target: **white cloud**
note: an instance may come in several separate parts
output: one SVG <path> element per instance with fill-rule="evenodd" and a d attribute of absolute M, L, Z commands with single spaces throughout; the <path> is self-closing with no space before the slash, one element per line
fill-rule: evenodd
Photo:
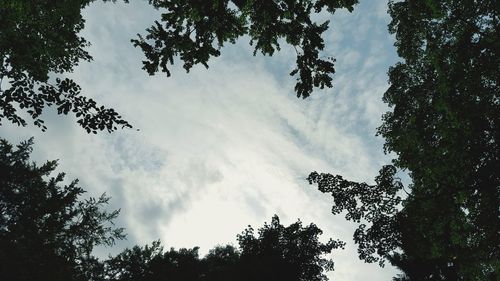
<path fill-rule="evenodd" d="M 287 225 L 299 218 L 305 223 L 315 222 L 324 232 L 325 237 L 341 238 L 349 243 L 346 250 L 334 254 L 336 265 L 335 280 L 388 280 L 395 270 L 366 264 L 357 259 L 356 247 L 352 242 L 353 225 L 330 213 L 330 199 L 307 184 L 305 179 L 310 171 L 339 173 L 350 179 L 372 181 L 381 164 L 389 160 L 382 153 L 381 140 L 373 137 L 385 107 L 379 99 L 386 88 L 386 69 L 395 59 L 390 38 L 385 32 L 387 17 L 380 10 L 380 4 L 364 1 L 353 14 L 339 13 L 331 23 L 334 32 L 327 35 L 327 54 L 338 58 L 333 89 L 317 91 L 307 100 L 296 99 L 293 89 L 294 78 L 286 76 L 295 60 L 293 52 L 284 52 L 273 58 L 252 56 L 246 40 L 225 48 L 222 56 L 211 61 L 209 70 L 197 66 L 187 75 L 177 64 L 170 79 L 160 74 L 151 78 L 140 69 L 141 51 L 132 47 L 128 40 L 152 23 L 158 12 L 140 4 L 97 4 L 86 10 L 87 24 L 84 34 L 93 44 L 90 50 L 95 60 L 81 65 L 72 76 L 80 83 L 86 95 L 114 108 L 141 131 L 125 130 L 110 134 L 87 135 L 71 118 L 56 116 L 53 112 L 46 115 L 49 130 L 43 134 L 35 128 L 0 127 L 1 134 L 14 142 L 32 135 L 36 137 L 35 160 L 60 159 L 60 169 L 73 178 L 80 178 L 83 186 L 94 196 L 106 191 L 112 198 L 112 208 L 122 208 L 120 221 L 127 229 L 131 243 L 148 243 L 159 237 L 166 246 L 184 247 L 200 245 L 203 253 L 216 244 L 235 243 L 236 237 L 249 223 L 258 228 L 276 212 Z"/>

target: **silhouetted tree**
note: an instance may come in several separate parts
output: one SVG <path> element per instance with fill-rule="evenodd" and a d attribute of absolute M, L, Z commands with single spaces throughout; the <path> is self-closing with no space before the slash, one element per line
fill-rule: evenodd
<path fill-rule="evenodd" d="M 280 224 L 278 217 L 274 215 L 271 224 L 266 224 L 258 231 L 259 235 L 255 237 L 254 230 L 250 227 L 238 236 L 239 250 L 230 245 L 214 247 L 204 258 L 199 258 L 198 248 L 163 251 L 158 240 L 150 246 L 129 248 L 117 256 L 106 261 L 107 280 L 126 281 L 158 281 L 162 280 L 177 281 L 228 281 L 232 280 L 245 281 L 275 280 L 300 281 L 315 281 L 326 280 L 325 271 L 333 270 L 333 262 L 323 256 L 335 249 L 344 246 L 343 242 L 330 240 L 326 243 L 319 242 L 318 238 L 322 231 L 313 224 L 303 227 L 300 221 L 286 227 Z"/>
<path fill-rule="evenodd" d="M 362 224 L 354 236 L 360 250 L 360 257 L 369 262 L 386 258 L 404 271 L 398 280 L 498 280 L 500 269 L 500 149 L 499 145 L 500 103 L 499 97 L 500 49 L 500 6 L 494 1 L 429 1 L 405 0 L 389 2 L 389 9 L 392 19 L 389 28 L 396 36 L 396 47 L 403 60 L 389 70 L 390 86 L 383 98 L 393 109 L 383 116 L 384 122 L 378 132 L 386 139 L 385 151 L 396 153 L 392 176 L 387 177 L 389 190 L 377 180 L 376 185 L 361 184 L 340 180 L 338 176 L 313 173 L 309 178 L 311 183 L 317 183 L 321 191 L 334 195 L 334 214 L 344 210 L 354 214 L 361 213 L 361 218 L 373 223 L 367 228 Z M 399 180 L 394 182 L 395 167 L 409 171 L 412 182 L 408 188 L 410 193 L 403 201 L 400 213 L 394 207 L 396 194 L 403 189 Z M 383 223 L 377 223 L 370 217 L 374 210 L 383 214 Z"/>
<path fill-rule="evenodd" d="M 28 160 L 32 149 L 33 140 L 23 142 L 15 148 L 2 138 L 0 142 L 0 280 L 18 281 L 49 280 L 79 280 L 86 281 L 96 279 L 102 274 L 102 265 L 92 254 L 93 247 L 99 245 L 113 245 L 115 240 L 124 238 L 123 229 L 114 227 L 113 222 L 119 211 L 108 212 L 102 209 L 108 202 L 109 198 L 103 195 L 99 198 L 79 199 L 85 190 L 77 186 L 77 179 L 63 186 L 64 177 L 63 173 L 50 177 L 57 165 L 56 161 L 49 161 L 39 167 Z"/>
<path fill-rule="evenodd" d="M 390 69 L 389 74 L 391 85 L 383 98 L 394 109 L 384 116 L 384 123 L 378 130 L 386 139 L 386 150 L 398 153 L 397 166 L 410 171 L 413 180 L 412 195 L 408 198 L 402 218 L 405 223 L 402 233 L 409 236 L 403 240 L 403 248 L 409 260 L 424 261 L 434 260 L 441 265 L 422 269 L 436 280 L 440 276 L 447 280 L 485 280 L 499 277 L 500 267 L 500 160 L 500 84 L 500 7 L 496 1 L 487 0 L 475 1 L 405 1 L 390 4 L 390 12 L 393 19 L 389 29 L 396 34 L 398 52 L 406 60 Z M 425 246 L 417 248 L 411 244 L 416 241 Z"/>
<path fill-rule="evenodd" d="M 344 243 L 340 241 L 335 241 L 330 239 L 327 243 L 322 243 L 318 241 L 319 236 L 322 232 L 317 226 L 313 224 L 303 227 L 300 221 L 294 223 L 287 227 L 281 225 L 278 217 L 274 216 L 270 224 L 266 224 L 258 230 L 258 236 L 254 236 L 254 230 L 250 227 L 245 230 L 242 234 L 238 235 L 238 240 L 241 253 L 240 269 L 239 272 L 242 273 L 240 280 L 250 281 L 265 280 L 282 280 L 313 281 L 328 280 L 324 274 L 327 271 L 333 270 L 333 261 L 322 256 L 329 253 L 334 249 L 344 247 Z"/>
<path fill-rule="evenodd" d="M 151 75 L 160 70 L 170 75 L 168 65 L 174 63 L 174 58 L 179 57 L 184 63 L 184 68 L 188 71 L 193 65 L 201 63 L 207 67 L 209 58 L 220 55 L 220 48 L 227 42 L 233 43 L 241 36 L 248 35 L 255 46 L 254 55 L 258 52 L 270 56 L 280 49 L 281 39 L 295 48 L 297 54 L 296 67 L 289 75 L 297 75 L 296 96 L 305 98 L 310 95 L 314 87 L 330 87 L 334 70 L 334 58 L 321 56 L 320 51 L 324 49 L 323 32 L 328 29 L 329 22 L 316 23 L 312 18 L 324 9 L 333 14 L 338 9 L 345 8 L 351 11 L 358 0 L 310 0 L 306 1 L 288 0 L 273 1 L 261 0 L 221 0 L 213 1 L 149 0 L 153 7 L 164 10 L 161 20 L 147 30 L 147 34 L 131 41 L 145 53 L 144 69 Z M 79 123 L 86 131 L 95 133 L 99 130 L 113 131 L 120 127 L 132 127 L 112 109 L 97 105 L 95 101 L 81 95 L 81 88 L 72 80 L 61 75 L 70 72 L 81 61 L 88 61 L 92 59 L 86 50 L 89 42 L 77 34 L 85 27 L 80 11 L 95 0 L 34 1 L 26 0 L 3 0 L 0 4 L 0 122 L 7 120 L 15 124 L 26 126 L 27 122 L 18 111 L 23 109 L 38 128 L 47 129 L 40 115 L 46 107 L 55 106 L 59 114 L 74 113 Z"/>
<path fill-rule="evenodd" d="M 151 246 L 140 247 L 136 246 L 131 249 L 127 249 L 118 255 L 106 261 L 106 275 L 108 280 L 121 281 L 134 281 L 179 280 L 194 281 L 199 279 L 202 274 L 201 267 L 201 262 L 198 255 L 198 248 L 174 250 L 173 248 L 165 252 L 159 241 L 154 241 Z"/>
<path fill-rule="evenodd" d="M 318 13 L 325 9 L 332 14 L 338 9 L 347 8 L 350 12 L 359 0 L 309 0 L 305 1 L 291 0 L 218 0 L 214 1 L 180 0 L 150 0 L 151 5 L 158 9 L 162 10 L 161 23 L 157 21 L 148 29 L 146 37 L 139 35 L 139 39 L 131 40 L 134 44 L 142 49 L 146 57 L 143 68 L 151 75 L 159 71 L 165 72 L 170 77 L 169 65 L 173 64 L 176 57 L 183 61 L 183 67 L 188 71 L 196 64 L 202 64 L 208 68 L 208 60 L 212 57 L 220 56 L 220 50 L 225 43 L 235 43 L 238 38 L 245 35 L 250 36 L 250 44 L 255 46 L 254 55 L 258 52 L 271 56 L 280 49 L 280 39 L 294 47 L 297 54 L 296 67 L 289 75 L 294 76 L 298 74 L 296 88 L 297 97 L 307 98 L 315 87 L 331 87 L 332 75 L 335 71 L 333 57 L 320 57 L 320 51 L 324 49 L 324 41 L 321 34 L 328 29 L 329 21 L 318 23 L 313 20 L 314 14 Z"/>
<path fill-rule="evenodd" d="M 358 249 L 359 257 L 367 262 L 378 262 L 382 267 L 385 262 L 385 258 L 388 258 L 399 245 L 400 237 L 400 233 L 397 227 L 396 215 L 401 204 L 401 199 L 398 194 L 403 187 L 400 179 L 396 177 L 397 170 L 394 166 L 388 165 L 382 168 L 375 180 L 376 184 L 372 185 L 349 181 L 338 175 L 311 173 L 308 178 L 310 184 L 316 183 L 320 191 L 324 193 L 330 193 L 333 197 L 334 204 L 332 210 L 332 214 L 339 214 L 345 211 L 345 218 L 359 224 L 354 234 L 354 241 L 359 245 Z"/>
<path fill-rule="evenodd" d="M 218 246 L 210 250 L 208 254 L 204 257 L 203 262 L 203 267 L 206 273 L 203 279 L 205 281 L 227 281 L 240 280 L 242 275 L 243 271 L 240 270 L 241 258 L 241 254 L 238 249 L 231 245 L 227 245 L 225 246 Z"/>
<path fill-rule="evenodd" d="M 35 125 L 45 130 L 44 122 L 40 117 L 44 108 L 50 106 L 56 107 L 58 114 L 67 114 L 73 112 L 81 126 L 88 132 L 96 132 L 100 130 L 115 131 L 117 126 L 126 127 L 132 127 L 121 116 L 112 109 L 97 105 L 95 101 L 80 95 L 82 89 L 72 80 L 60 75 L 71 71 L 81 61 L 90 61 L 91 57 L 85 49 L 90 43 L 77 34 L 84 28 L 84 21 L 81 15 L 81 10 L 95 0 L 64 0 L 60 1 L 44 0 L 1 0 L 0 5 L 0 124 L 6 120 L 15 124 L 25 126 L 28 122 L 18 113 L 19 109 L 24 110 L 33 120 Z"/>

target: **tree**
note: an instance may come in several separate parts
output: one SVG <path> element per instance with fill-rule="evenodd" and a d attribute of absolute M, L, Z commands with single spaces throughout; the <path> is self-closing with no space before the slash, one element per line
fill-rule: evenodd
<path fill-rule="evenodd" d="M 247 281 L 270 280 L 291 280 L 304 281 L 327 280 L 324 271 L 333 270 L 333 261 L 322 257 L 336 248 L 343 248 L 343 242 L 330 240 L 326 243 L 322 243 L 317 240 L 322 231 L 313 224 L 303 227 L 300 221 L 286 227 L 280 224 L 278 217 L 274 215 L 271 224 L 265 224 L 259 231 L 259 236 L 254 236 L 254 230 L 250 227 L 238 236 L 239 250 L 230 245 L 214 247 L 204 258 L 199 258 L 198 248 L 163 251 L 159 241 L 154 242 L 151 246 L 140 247 L 136 246 L 121 253 L 106 262 L 107 280 L 126 281 L 154 281 L 158 280 L 201 281 L 223 281 L 236 280 Z"/>
<path fill-rule="evenodd" d="M 162 247 L 159 241 L 154 241 L 152 245 L 143 247 L 135 246 L 131 249 L 127 249 L 118 255 L 106 261 L 106 275 L 108 280 L 121 281 L 133 281 L 180 280 L 192 281 L 201 280 L 202 274 L 202 268 L 201 261 L 198 254 L 198 248 L 187 249 L 183 248 L 176 250 L 172 248 L 168 251 L 164 252 Z"/>
<path fill-rule="evenodd" d="M 254 55 L 258 52 L 270 56 L 280 49 L 281 39 L 293 46 L 297 53 L 296 67 L 289 75 L 298 77 L 295 89 L 298 97 L 308 98 L 314 88 L 332 87 L 332 75 L 335 71 L 333 58 L 321 56 L 320 52 L 324 47 L 323 32 L 328 29 L 329 22 L 316 23 L 312 19 L 313 15 L 325 9 L 332 14 L 338 9 L 345 8 L 351 11 L 358 0 L 309 0 L 305 1 L 289 0 L 272 1 L 262 0 L 223 0 L 211 1 L 149 0 L 150 4 L 158 9 L 165 9 L 161 20 L 147 30 L 147 34 L 131 41 L 145 53 L 144 69 L 151 75 L 161 70 L 170 76 L 168 65 L 174 63 L 174 58 L 179 57 L 184 63 L 184 68 L 188 71 L 196 64 L 202 64 L 207 68 L 210 57 L 219 56 L 223 43 L 233 43 L 241 36 L 248 35 L 255 46 Z M 58 114 L 74 113 L 80 125 L 88 132 L 96 133 L 100 130 L 114 131 L 119 127 L 132 127 L 112 109 L 97 105 L 95 101 L 81 95 L 82 89 L 73 80 L 63 77 L 64 73 L 71 72 L 80 61 L 91 61 L 91 57 L 85 49 L 90 43 L 77 34 L 85 27 L 80 11 L 95 0 L 34 1 L 24 0 L 4 0 L 0 6 L 0 123 L 5 120 L 18 125 L 26 126 L 27 122 L 18 111 L 23 110 L 41 130 L 47 129 L 40 115 L 46 107 L 56 106 Z"/>
<path fill-rule="evenodd" d="M 398 63 L 389 70 L 390 87 L 384 95 L 384 100 L 393 109 L 383 116 L 383 123 L 377 132 L 386 139 L 385 151 L 396 153 L 395 167 L 409 172 L 412 182 L 409 187 L 410 193 L 402 202 L 401 211 L 389 212 L 387 225 L 383 226 L 374 224 L 364 231 L 365 235 L 355 237 L 360 246 L 360 251 L 368 250 L 379 259 L 387 259 L 404 271 L 399 280 L 497 280 L 500 272 L 500 178 L 498 173 L 500 169 L 499 128 L 500 121 L 499 78 L 500 26 L 499 22 L 500 10 L 495 1 L 427 1 L 406 0 L 388 2 L 392 20 L 388 29 L 396 35 L 396 47 L 403 61 Z M 379 183 L 354 194 L 356 199 L 342 199 L 344 194 L 353 194 L 350 190 L 360 184 L 350 183 L 339 187 L 338 182 L 326 182 L 321 180 L 335 176 L 311 174 L 310 178 L 322 191 L 332 193 L 335 199 L 334 213 L 337 208 L 351 212 L 345 202 L 361 199 L 362 205 L 356 210 L 368 215 L 373 202 L 363 202 L 364 191 L 378 200 L 394 194 L 392 187 L 388 193 Z M 391 239 L 389 244 L 379 244 L 374 233 Z M 385 212 L 387 203 L 374 207 Z M 393 187 L 402 191 L 402 185 L 398 183 Z M 371 256 L 361 256 L 368 261 L 373 261 Z M 398 234 L 389 233 L 388 228 Z"/>
<path fill-rule="evenodd" d="M 97 105 L 95 101 L 81 95 L 81 88 L 72 80 L 63 76 L 64 73 L 71 72 L 80 61 L 91 61 L 91 57 L 85 49 L 90 43 L 77 34 L 84 28 L 84 20 L 81 15 L 81 10 L 95 0 L 67 0 L 59 1 L 43 0 L 39 1 L 21 0 L 3 0 L 0 4 L 0 126 L 5 119 L 14 124 L 26 126 L 27 122 L 18 111 L 23 110 L 33 120 L 34 124 L 45 131 L 46 127 L 41 117 L 44 108 L 52 106 L 56 107 L 58 114 L 74 113 L 78 120 L 77 123 L 87 131 L 95 133 L 99 130 L 115 131 L 117 126 L 126 127 L 132 126 L 112 109 Z"/>
<path fill-rule="evenodd" d="M 407 243 L 409 260 L 436 260 L 441 264 L 427 270 L 428 275 L 441 275 L 448 280 L 494 280 L 500 270 L 500 251 L 497 246 L 500 242 L 500 178 L 498 174 L 500 167 L 499 129 L 500 125 L 499 81 L 500 51 L 500 10 L 494 1 L 448 1 L 421 3 L 416 0 L 390 4 L 390 12 L 393 19 L 389 29 L 396 34 L 398 51 L 405 60 L 389 70 L 391 86 L 385 94 L 383 99 L 395 109 L 384 116 L 384 123 L 378 130 L 386 139 L 385 150 L 397 152 L 399 156 L 395 164 L 412 172 L 412 195 L 408 198 L 402 218 L 408 226 L 403 231 L 427 245 L 424 249 L 414 249 Z M 423 228 L 432 217 L 441 217 L 431 228 Z"/>
<path fill-rule="evenodd" d="M 325 9 L 332 14 L 338 9 L 345 8 L 351 11 L 358 0 L 308 0 L 304 1 L 290 0 L 218 0 L 214 1 L 182 0 L 150 0 L 151 5 L 158 9 L 162 9 L 161 24 L 158 20 L 147 31 L 147 35 L 133 40 L 134 45 L 140 47 L 146 56 L 143 68 L 152 75 L 160 70 L 170 76 L 169 64 L 173 64 L 177 56 L 184 62 L 183 66 L 188 72 L 195 64 L 201 64 L 208 68 L 208 60 L 212 57 L 220 56 L 220 50 L 225 43 L 235 43 L 238 38 L 245 35 L 250 36 L 250 45 L 255 45 L 254 55 L 258 52 L 271 56 L 280 49 L 280 39 L 294 47 L 297 53 L 296 68 L 290 73 L 291 77 L 298 74 L 297 83 L 295 89 L 297 96 L 305 98 L 310 95 L 314 87 L 332 87 L 331 76 L 335 71 L 333 58 L 320 58 L 320 52 L 324 47 L 323 32 L 328 29 L 328 21 L 317 23 L 312 20 L 313 15 Z"/>
<path fill-rule="evenodd" d="M 317 226 L 313 224 L 303 227 L 301 222 L 299 221 L 287 227 L 281 225 L 278 217 L 274 216 L 270 224 L 266 224 L 258 230 L 259 235 L 256 238 L 254 231 L 251 227 L 247 228 L 243 233 L 238 236 L 238 240 L 241 253 L 240 272 L 245 272 L 241 280 L 255 281 L 264 279 L 277 280 L 288 280 L 313 281 L 328 280 L 324 274 L 325 271 L 333 270 L 333 261 L 322 257 L 335 249 L 344 247 L 344 243 L 337 240 L 335 241 L 330 239 L 327 243 L 322 243 L 318 241 L 319 235 L 323 233 Z"/>
<path fill-rule="evenodd" d="M 110 199 L 104 195 L 98 198 L 80 199 L 85 190 L 77 186 L 77 179 L 63 186 L 64 174 L 60 173 L 54 177 L 49 177 L 57 165 L 56 161 L 49 161 L 39 167 L 29 161 L 33 139 L 19 144 L 16 149 L 5 140 L 0 140 L 0 280 L 78 280 L 87 281 L 99 274 L 100 264 L 92 254 L 93 247 L 99 245 L 113 245 L 115 240 L 124 238 L 123 229 L 114 227 L 113 222 L 119 211 L 108 212 L 102 209 Z"/>
<path fill-rule="evenodd" d="M 228 281 L 243 278 L 241 274 L 245 272 L 240 271 L 241 258 L 241 254 L 240 250 L 231 245 L 227 245 L 225 246 L 217 246 L 210 250 L 208 254 L 204 258 L 203 263 L 204 269 L 206 272 L 204 281 Z"/>
<path fill-rule="evenodd" d="M 320 191 L 324 193 L 330 193 L 333 197 L 334 205 L 332 209 L 332 214 L 339 214 L 346 211 L 345 219 L 360 223 L 354 234 L 354 241 L 359 245 L 358 249 L 359 257 L 367 262 L 377 262 L 384 267 L 385 259 L 389 258 L 401 239 L 397 227 L 397 223 L 396 216 L 402 200 L 398 194 L 403 187 L 400 179 L 396 177 L 397 169 L 391 165 L 387 165 L 382 168 L 375 180 L 376 184 L 372 185 L 345 180 L 342 176 L 313 172 L 307 178 L 310 184 L 317 184 Z"/>

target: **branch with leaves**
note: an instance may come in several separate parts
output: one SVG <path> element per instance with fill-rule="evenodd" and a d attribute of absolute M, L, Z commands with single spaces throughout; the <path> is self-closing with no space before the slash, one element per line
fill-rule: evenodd
<path fill-rule="evenodd" d="M 325 47 L 322 35 L 328 28 L 329 20 L 318 24 L 312 20 L 313 16 L 325 9 L 332 14 L 338 9 L 344 8 L 351 11 L 358 0 L 310 0 L 306 1 L 288 0 L 232 0 L 203 1 L 165 0 L 151 0 L 150 3 L 156 8 L 162 11 L 161 21 L 155 21 L 154 25 L 147 29 L 147 35 L 143 36 L 139 34 L 137 39 L 132 40 L 134 46 L 141 48 L 147 58 L 143 62 L 145 70 L 151 75 L 161 71 L 171 76 L 170 67 L 177 57 L 183 62 L 183 66 L 187 72 L 196 64 L 201 64 L 208 68 L 208 62 L 211 57 L 217 57 L 221 54 L 220 49 L 227 43 L 235 43 L 237 39 L 245 35 L 250 36 L 250 44 L 254 46 L 254 56 L 259 52 L 265 55 L 272 56 L 275 51 L 280 51 L 280 39 L 294 47 L 301 47 L 297 54 L 296 67 L 289 75 L 298 77 L 295 89 L 298 97 L 307 98 L 312 92 L 314 88 L 332 87 L 332 76 L 335 71 L 333 57 L 321 58 L 320 53 Z"/>
<path fill-rule="evenodd" d="M 367 262 L 378 262 L 382 267 L 387 259 L 398 249 L 400 237 L 396 228 L 398 211 L 401 207 L 402 200 L 398 194 L 403 189 L 403 185 L 400 180 L 396 175 L 397 169 L 391 165 L 387 165 L 382 168 L 375 180 L 376 184 L 372 185 L 345 180 L 342 176 L 315 172 L 311 173 L 307 179 L 310 184 L 317 184 L 319 190 L 324 193 L 329 193 L 333 198 L 332 214 L 337 214 L 346 212 L 345 218 L 359 224 L 354 234 L 354 241 L 359 245 L 358 249 L 359 257 Z"/>
<path fill-rule="evenodd" d="M 81 88 L 73 80 L 66 78 L 56 78 L 55 83 L 48 78 L 71 72 L 80 61 L 90 61 L 92 58 L 85 49 L 89 46 L 89 42 L 77 34 L 83 29 L 84 21 L 81 15 L 81 10 L 94 0 L 51 1 L 5 0 L 0 5 L 0 56 L 1 60 L 0 71 L 0 125 L 5 121 L 22 126 L 27 126 L 27 122 L 20 111 L 24 111 L 33 121 L 35 126 L 40 127 L 43 131 L 47 129 L 41 117 L 44 108 L 53 106 L 57 108 L 57 113 L 66 115 L 72 112 L 77 118 L 77 123 L 90 133 L 104 130 L 111 132 L 119 128 L 131 128 L 131 125 L 112 109 L 97 105 L 95 101 L 81 95 Z"/>

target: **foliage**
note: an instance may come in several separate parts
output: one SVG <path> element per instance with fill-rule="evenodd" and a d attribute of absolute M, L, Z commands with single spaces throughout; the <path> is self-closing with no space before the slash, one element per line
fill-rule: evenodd
<path fill-rule="evenodd" d="M 77 34 L 84 28 L 84 21 L 81 15 L 81 10 L 95 0 L 66 0 L 60 1 L 42 0 L 38 1 L 22 0 L 3 0 L 0 4 L 0 122 L 7 120 L 14 124 L 26 126 L 27 122 L 23 116 L 27 114 L 33 120 L 34 124 L 45 131 L 46 127 L 41 117 L 44 108 L 52 106 L 56 107 L 58 114 L 74 113 L 78 120 L 78 124 L 83 127 L 86 131 L 95 133 L 99 130 L 115 131 L 117 126 L 126 127 L 132 127 L 121 116 L 112 109 L 97 105 L 95 101 L 80 95 L 81 89 L 72 79 L 62 77 L 63 73 L 71 72 L 80 61 L 90 61 L 91 57 L 85 49 L 90 44 Z M 18 113 L 20 108 L 25 113 Z"/>
<path fill-rule="evenodd" d="M 147 31 L 147 35 L 133 40 L 134 45 L 140 47 L 146 56 L 143 68 L 151 75 L 159 71 L 165 72 L 170 77 L 169 65 L 174 64 L 174 58 L 179 57 L 184 63 L 183 67 L 188 71 L 196 64 L 202 64 L 208 68 L 208 60 L 212 57 L 220 56 L 220 50 L 225 43 L 234 43 L 239 37 L 246 35 L 250 37 L 250 44 L 254 46 L 254 55 L 258 52 L 271 56 L 280 49 L 280 43 L 282 39 L 297 50 L 296 68 L 290 73 L 291 77 L 298 74 L 297 82 L 295 89 L 297 96 L 305 98 L 310 95 L 314 87 L 331 87 L 331 75 L 335 72 L 333 58 L 320 58 L 320 52 L 324 47 L 323 32 L 328 29 L 328 21 L 317 23 L 312 19 L 313 15 L 325 9 L 332 14 L 338 9 L 345 8 L 351 11 L 358 0 L 308 0 L 304 1 L 290 0 L 218 0 L 214 1 L 184 0 L 149 0 L 154 7 L 162 10 L 161 23 L 157 21 Z"/>
<path fill-rule="evenodd" d="M 118 216 L 118 211 L 108 212 L 102 209 L 108 202 L 109 198 L 104 195 L 98 198 L 80 199 L 84 189 L 77 186 L 77 179 L 63 186 L 65 174 L 61 173 L 54 177 L 49 177 L 56 168 L 56 161 L 49 161 L 39 167 L 29 161 L 33 140 L 23 142 L 15 148 L 5 140 L 0 140 L 0 280 L 89 280 L 93 273 L 91 269 L 100 267 L 92 253 L 92 248 L 98 245 L 113 245 L 115 240 L 124 238 L 123 229 L 113 227 L 113 220 Z"/>
<path fill-rule="evenodd" d="M 314 281 L 327 280 L 323 272 L 333 270 L 333 261 L 321 257 L 335 249 L 344 247 L 344 243 L 340 241 L 329 240 L 326 244 L 318 241 L 319 236 L 322 232 L 317 226 L 313 224 L 303 227 L 301 222 L 299 221 L 287 227 L 281 225 L 278 217 L 274 216 L 270 224 L 266 224 L 258 230 L 258 236 L 254 236 L 254 230 L 250 227 L 245 230 L 242 234 L 238 235 L 238 240 L 241 253 L 241 270 L 238 272 L 245 272 L 242 280 L 254 281 L 266 279 L 275 280 L 287 280 Z"/>
<path fill-rule="evenodd" d="M 392 19 L 389 28 L 396 36 L 396 47 L 403 60 L 389 70 L 390 87 L 384 95 L 384 100 L 393 109 L 383 116 L 383 123 L 378 132 L 386 139 L 385 151 L 396 153 L 395 167 L 408 171 L 412 180 L 408 197 L 404 199 L 401 212 L 387 212 L 387 224 L 373 224 L 367 229 L 360 225 L 366 235 L 355 236 L 361 253 L 367 252 L 371 255 L 361 255 L 367 262 L 386 259 L 404 271 L 398 280 L 497 280 L 500 269 L 500 176 L 499 130 L 500 118 L 499 80 L 500 60 L 498 55 L 500 48 L 499 6 L 493 1 L 429 1 L 406 0 L 389 2 L 389 9 Z M 311 174 L 312 182 L 318 183 L 321 191 L 331 193 L 335 199 L 334 213 L 343 210 L 353 213 L 349 202 L 357 201 L 363 205 L 355 207 L 368 222 L 372 206 L 385 211 L 387 204 L 377 205 L 385 197 L 393 195 L 396 189 L 403 190 L 399 182 L 387 191 L 378 183 L 372 186 L 339 180 L 333 181 L 334 176 Z M 391 243 L 377 243 L 377 235 L 381 235 Z"/>
<path fill-rule="evenodd" d="M 181 249 L 177 251 L 173 248 L 164 253 L 159 241 L 154 241 L 151 246 L 140 247 L 136 246 L 131 249 L 127 249 L 118 255 L 106 261 L 106 275 L 109 280 L 123 281 L 168 280 L 199 280 L 201 273 L 201 262 L 198 256 L 198 248 L 188 249 Z"/>
<path fill-rule="evenodd" d="M 332 209 L 332 214 L 339 214 L 346 211 L 345 219 L 360 223 L 354 234 L 354 240 L 359 246 L 358 251 L 359 257 L 367 262 L 379 262 L 382 267 L 384 264 L 384 259 L 379 257 L 387 257 L 394 249 L 400 239 L 396 226 L 395 216 L 398 212 L 398 208 L 400 207 L 401 199 L 398 193 L 402 188 L 402 184 L 399 178 L 395 177 L 397 169 L 391 165 L 382 167 L 377 177 L 375 186 L 364 183 L 359 183 L 346 180 L 341 176 L 314 172 L 307 177 L 310 184 L 317 184 L 320 191 L 324 193 L 329 193 L 333 196 L 334 205 Z M 367 223 L 370 225 L 367 229 Z"/>
<path fill-rule="evenodd" d="M 333 58 L 319 56 L 324 47 L 323 32 L 328 29 L 328 21 L 317 23 L 312 18 L 325 9 L 332 14 L 341 7 L 351 11 L 358 0 L 309 0 L 305 1 L 289 0 L 221 0 L 213 1 L 149 0 L 151 5 L 164 11 L 162 18 L 147 30 L 147 34 L 131 41 L 145 53 L 144 69 L 151 75 L 161 70 L 170 76 L 169 64 L 173 64 L 176 56 L 184 62 L 184 68 L 188 71 L 196 64 L 202 64 L 207 68 L 210 57 L 219 56 L 221 47 L 227 42 L 233 43 L 240 37 L 246 35 L 250 37 L 250 43 L 255 46 L 254 55 L 258 52 L 271 56 L 278 51 L 282 40 L 294 47 L 297 53 L 296 66 L 289 75 L 298 77 L 295 89 L 298 97 L 308 98 L 314 88 L 332 87 L 332 75 L 335 71 Z M 112 109 L 97 105 L 94 100 L 81 95 L 82 90 L 76 82 L 62 75 L 71 71 L 81 61 L 91 61 L 91 57 L 85 49 L 90 43 L 77 34 L 85 27 L 80 11 L 95 0 L 32 1 L 26 0 L 3 0 L 0 5 L 0 125 L 6 120 L 14 124 L 27 126 L 26 115 L 33 120 L 33 124 L 46 131 L 41 115 L 46 107 L 56 107 L 58 114 L 68 115 L 71 111 L 77 118 L 77 123 L 90 133 L 104 130 L 111 131 L 132 126 Z"/>
<path fill-rule="evenodd" d="M 259 235 L 255 237 L 254 230 L 250 227 L 238 236 L 239 250 L 230 245 L 214 247 L 205 258 L 199 258 L 198 248 L 163 251 L 159 241 L 155 242 L 150 246 L 128 249 L 106 262 L 107 271 L 106 275 L 108 280 L 124 281 L 158 280 L 201 281 L 222 281 L 237 280 L 246 281 L 269 280 L 293 280 L 302 281 L 327 280 L 324 271 L 333 270 L 333 262 L 322 255 L 330 253 L 332 249 L 343 247 L 343 242 L 330 240 L 326 243 L 322 243 L 317 240 L 322 231 L 313 224 L 303 227 L 300 221 L 286 227 L 280 224 L 279 219 L 275 216 L 270 224 L 266 224 L 258 231 Z"/>
<path fill-rule="evenodd" d="M 500 39 L 500 9 L 496 1 L 407 1 L 390 3 L 390 12 L 393 19 L 389 29 L 396 34 L 398 52 L 406 60 L 390 69 L 389 74 L 391 85 L 383 98 L 394 110 L 384 115 L 384 122 L 378 132 L 386 138 L 386 150 L 398 153 L 397 166 L 410 171 L 413 180 L 412 193 L 405 205 L 405 212 L 400 216 L 403 223 L 403 248 L 409 259 L 424 263 L 431 261 L 432 266 L 417 270 L 428 276 L 443 276 L 448 280 L 489 280 L 500 272 L 500 209 L 500 149 L 499 145 L 500 127 L 500 77 Z M 426 247 L 414 248 L 415 240 Z"/>

